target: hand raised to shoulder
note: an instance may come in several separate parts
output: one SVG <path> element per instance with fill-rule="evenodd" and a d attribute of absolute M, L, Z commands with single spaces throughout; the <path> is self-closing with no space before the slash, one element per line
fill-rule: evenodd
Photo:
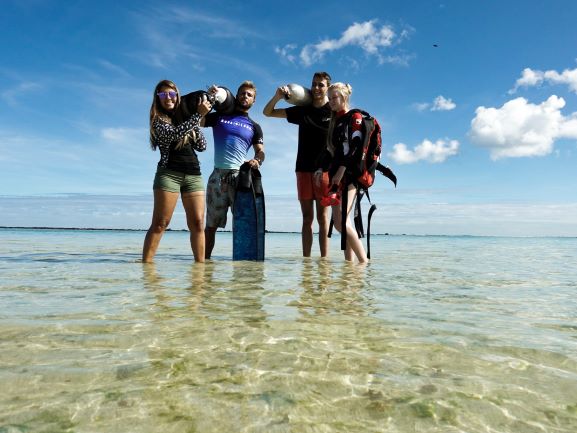
<path fill-rule="evenodd" d="M 197 112 L 202 116 L 204 116 L 210 112 L 212 108 L 212 105 L 208 99 L 206 95 L 203 95 L 199 100 L 197 108 Z"/>

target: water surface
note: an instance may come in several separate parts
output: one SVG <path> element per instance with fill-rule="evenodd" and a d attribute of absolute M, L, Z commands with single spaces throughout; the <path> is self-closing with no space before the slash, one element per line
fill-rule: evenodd
<path fill-rule="evenodd" d="M 203 265 L 192 263 L 186 232 L 170 232 L 163 238 L 155 266 L 138 263 L 144 233 L 125 231 L 13 230 L 0 230 L 0 433 L 25 432 L 565 432 L 577 432 L 577 270 L 577 239 L 378 236 L 372 239 L 373 259 L 367 267 L 344 263 L 334 238 L 330 260 L 300 258 L 300 236 L 292 234 L 267 234 L 267 260 L 263 263 L 231 261 L 231 234 L 219 232 L 214 260 Z"/>

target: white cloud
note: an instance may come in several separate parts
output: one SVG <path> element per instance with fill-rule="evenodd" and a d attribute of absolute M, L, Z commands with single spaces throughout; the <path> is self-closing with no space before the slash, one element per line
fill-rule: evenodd
<path fill-rule="evenodd" d="M 456 108 L 456 104 L 449 98 L 449 99 L 444 98 L 441 94 L 435 98 L 431 111 L 448 111 L 452 110 Z"/>
<path fill-rule="evenodd" d="M 263 35 L 248 21 L 236 16 L 232 19 L 220 15 L 200 12 L 198 8 L 182 7 L 177 6 L 170 8 L 163 8 L 153 11 L 152 19 L 157 20 L 160 15 L 168 24 L 185 24 L 184 30 L 192 24 L 193 26 L 188 30 L 189 34 L 193 32 L 197 35 L 201 31 L 211 38 L 220 39 L 232 39 L 249 38 L 262 39 Z"/>
<path fill-rule="evenodd" d="M 432 105 L 429 103 L 415 103 L 414 106 L 417 111 L 424 111 L 428 109 Z"/>
<path fill-rule="evenodd" d="M 456 108 L 456 104 L 449 97 L 448 99 L 441 95 L 438 95 L 432 103 L 415 103 L 414 106 L 416 110 L 421 111 L 429 110 L 432 111 L 450 111 Z"/>
<path fill-rule="evenodd" d="M 386 64 L 384 63 L 390 64 L 407 67 L 410 61 L 416 57 L 412 54 L 402 54 L 400 55 L 379 56 L 378 60 L 379 64 Z"/>
<path fill-rule="evenodd" d="M 141 128 L 128 128 L 118 127 L 116 128 L 103 128 L 101 131 L 101 135 L 105 140 L 118 143 L 136 142 L 140 142 L 143 136 L 147 136 L 148 130 Z"/>
<path fill-rule="evenodd" d="M 560 73 L 554 70 L 542 71 L 525 68 L 522 72 L 521 77 L 517 79 L 514 88 L 509 91 L 510 94 L 514 93 L 521 87 L 532 87 L 540 85 L 545 82 L 552 84 L 561 84 L 567 85 L 572 92 L 577 93 L 577 68 L 572 70 L 567 69 Z"/>
<path fill-rule="evenodd" d="M 32 93 L 42 89 L 42 87 L 39 83 L 33 82 L 22 82 L 15 86 L 11 86 L 9 89 L 2 92 L 0 94 L 1 99 L 5 101 L 8 105 L 13 106 L 18 105 L 19 96 L 28 93 Z"/>
<path fill-rule="evenodd" d="M 572 70 L 565 70 L 560 74 L 554 70 L 546 71 L 544 74 L 544 79 L 554 84 L 567 84 L 572 92 L 577 93 L 577 68 Z"/>
<path fill-rule="evenodd" d="M 555 140 L 563 138 L 577 138 L 577 112 L 566 118 L 560 111 L 565 105 L 565 99 L 553 95 L 539 105 L 530 103 L 524 98 L 518 98 L 508 101 L 500 108 L 488 108 L 481 106 L 476 109 L 476 116 L 471 122 L 470 136 L 477 144 L 490 150 L 491 158 L 495 160 L 500 158 L 511 157 L 543 156 L 552 153 Z"/>
<path fill-rule="evenodd" d="M 135 14 L 135 20 L 146 46 L 146 51 L 133 53 L 131 55 L 155 68 L 169 69 L 171 64 L 185 57 L 192 59 L 189 66 L 196 70 L 203 70 L 206 61 L 220 58 L 211 47 L 211 40 L 233 40 L 237 44 L 242 44 L 245 40 L 260 39 L 264 38 L 263 34 L 240 20 L 224 18 L 218 15 L 200 13 L 197 9 L 185 7 L 166 7 L 149 9 L 144 12 Z"/>
<path fill-rule="evenodd" d="M 103 68 L 116 74 L 122 77 L 130 77 L 131 75 L 123 68 L 107 60 L 103 59 L 96 60 Z"/>
<path fill-rule="evenodd" d="M 398 143 L 393 146 L 393 151 L 388 154 L 388 157 L 397 163 L 402 164 L 409 164 L 424 161 L 432 163 L 439 163 L 443 162 L 448 158 L 457 154 L 459 149 L 459 142 L 456 140 L 444 140 L 440 139 L 433 143 L 431 140 L 426 139 L 412 150 L 408 149 L 406 145 L 402 143 Z"/>
<path fill-rule="evenodd" d="M 391 63 L 393 57 L 383 57 L 380 52 L 381 49 L 391 47 L 397 38 L 399 39 L 391 26 L 385 25 L 379 27 L 376 23 L 376 19 L 360 23 L 354 23 L 346 29 L 338 39 L 325 39 L 318 43 L 305 45 L 300 52 L 300 60 L 305 66 L 309 66 L 321 60 L 325 53 L 335 51 L 348 46 L 356 46 L 361 48 L 366 54 L 376 56 L 381 64 L 387 61 L 388 58 Z M 403 32 L 401 38 L 407 36 Z M 399 62 L 395 56 L 395 61 Z"/>
<path fill-rule="evenodd" d="M 295 63 L 296 59 L 296 57 L 292 52 L 296 49 L 296 45 L 294 44 L 288 44 L 283 47 L 275 47 L 275 52 L 285 59 L 291 63 Z"/>

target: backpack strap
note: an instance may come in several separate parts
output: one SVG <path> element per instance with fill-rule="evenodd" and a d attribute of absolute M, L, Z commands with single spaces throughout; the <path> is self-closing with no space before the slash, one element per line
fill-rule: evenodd
<path fill-rule="evenodd" d="M 347 242 L 346 229 L 347 214 L 348 204 L 348 183 L 345 183 L 341 196 L 341 250 L 346 250 L 346 240 Z"/>
<path fill-rule="evenodd" d="M 368 213 L 367 232 L 367 258 L 369 259 L 371 258 L 370 249 L 370 236 L 371 218 L 373 213 L 376 209 L 377 208 L 375 204 L 372 204 L 370 208 Z"/>
<path fill-rule="evenodd" d="M 394 183 L 395 187 L 397 186 L 397 178 L 395 174 L 393 172 L 388 166 L 384 166 L 380 163 L 378 163 L 376 167 L 376 171 L 378 171 Z"/>
<path fill-rule="evenodd" d="M 363 225 L 362 216 L 361 202 L 364 194 L 366 190 L 358 188 L 357 189 L 355 206 L 354 215 L 354 223 L 357 234 L 359 238 L 364 238 L 364 229 Z"/>
<path fill-rule="evenodd" d="M 367 241 L 367 258 L 371 259 L 370 258 L 370 237 L 371 221 L 372 215 L 377 208 L 375 204 L 372 204 L 370 197 L 369 190 L 367 189 L 358 189 L 356 199 L 354 220 L 357 233 L 360 239 L 361 238 L 365 237 L 362 218 L 362 214 L 361 207 L 360 203 L 364 195 L 366 195 L 370 205 L 371 205 L 368 213 L 367 222 L 367 231 L 366 235 Z"/>

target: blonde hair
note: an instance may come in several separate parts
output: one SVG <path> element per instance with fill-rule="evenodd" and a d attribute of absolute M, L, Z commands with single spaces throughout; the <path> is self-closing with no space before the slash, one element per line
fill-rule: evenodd
<path fill-rule="evenodd" d="M 343 97 L 346 111 L 349 111 L 350 108 L 349 103 L 350 97 L 352 93 L 352 86 L 347 83 L 338 82 L 331 84 L 328 88 L 327 93 L 333 92 L 337 92 Z M 336 120 L 336 112 L 331 111 L 331 119 L 329 125 L 327 136 L 327 149 L 331 155 L 334 155 L 335 147 L 333 143 L 333 131 L 335 126 Z"/>
<path fill-rule="evenodd" d="M 328 89 L 328 92 L 333 91 L 333 92 L 337 92 L 341 94 L 345 100 L 346 103 L 348 104 L 350 96 L 352 93 L 352 86 L 347 83 L 338 82 L 331 84 Z"/>

